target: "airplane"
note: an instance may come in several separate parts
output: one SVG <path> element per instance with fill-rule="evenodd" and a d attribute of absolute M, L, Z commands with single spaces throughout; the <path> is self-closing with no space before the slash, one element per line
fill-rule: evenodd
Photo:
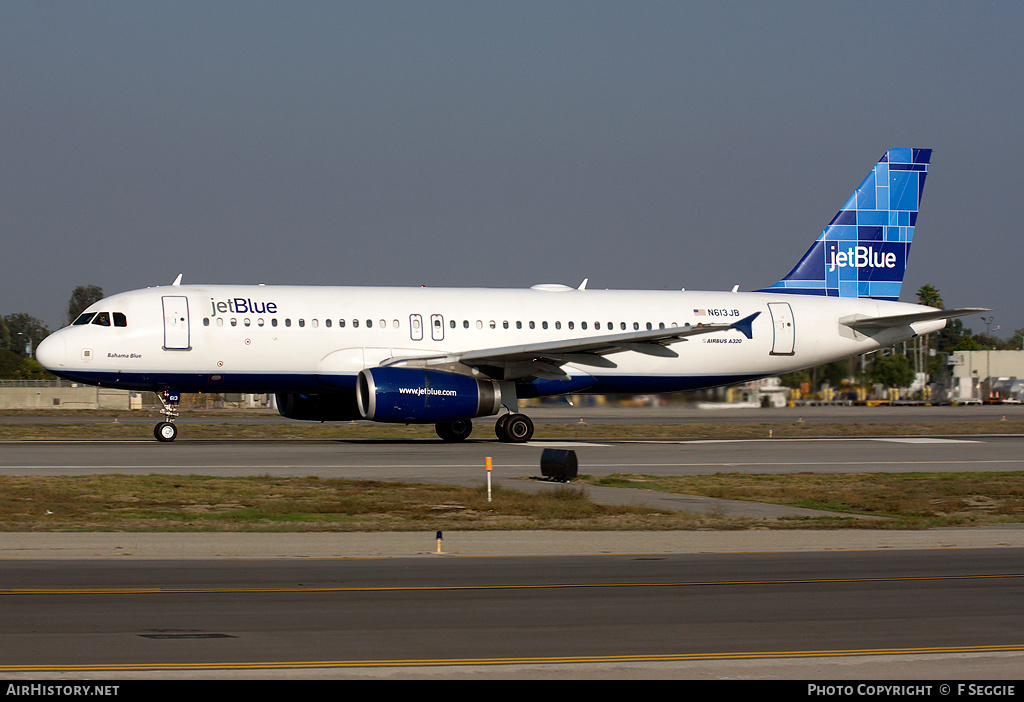
<path fill-rule="evenodd" d="M 496 416 L 495 434 L 502 442 L 521 443 L 533 438 L 534 422 L 519 410 L 519 399 L 568 394 L 642 394 L 675 392 L 742 383 L 873 351 L 943 328 L 950 318 L 986 311 L 983 307 L 945 310 L 898 301 L 932 150 L 899 148 L 887 151 L 787 276 L 758 291 L 600 290 L 556 284 L 536 285 L 528 289 L 226 285 L 182 285 L 180 274 L 173 284 L 115 294 L 88 307 L 72 324 L 51 334 L 35 349 L 38 362 L 59 377 L 88 384 L 158 393 L 165 417 L 153 430 L 158 441 L 174 441 L 180 393 L 238 392 L 275 395 L 279 412 L 287 418 L 318 421 L 371 420 L 375 422 L 432 424 L 443 441 L 461 441 L 470 436 L 475 418 Z"/>

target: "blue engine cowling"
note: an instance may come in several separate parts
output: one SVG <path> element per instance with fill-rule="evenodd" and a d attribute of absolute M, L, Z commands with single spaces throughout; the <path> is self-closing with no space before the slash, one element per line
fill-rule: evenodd
<path fill-rule="evenodd" d="M 500 387 L 497 382 L 448 372 L 405 367 L 378 367 L 361 370 L 357 384 L 357 401 L 360 413 L 366 419 L 381 422 L 404 423 L 433 423 L 496 414 L 502 406 Z"/>

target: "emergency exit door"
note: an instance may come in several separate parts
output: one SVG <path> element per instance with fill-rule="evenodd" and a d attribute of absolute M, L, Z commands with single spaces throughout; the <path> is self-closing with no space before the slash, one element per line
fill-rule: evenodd
<path fill-rule="evenodd" d="M 771 355 L 793 355 L 795 343 L 795 329 L 792 309 L 789 303 L 781 302 L 768 303 L 769 310 L 773 321 L 774 339 Z"/>

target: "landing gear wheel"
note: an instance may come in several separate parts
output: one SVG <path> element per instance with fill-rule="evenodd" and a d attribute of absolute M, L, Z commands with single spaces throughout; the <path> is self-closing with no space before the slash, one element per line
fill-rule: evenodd
<path fill-rule="evenodd" d="M 164 421 L 157 424 L 154 429 L 155 438 L 159 441 L 164 442 L 170 442 L 174 441 L 177 435 L 177 428 L 173 423 Z"/>
<path fill-rule="evenodd" d="M 497 436 L 501 441 L 509 443 L 524 443 L 528 441 L 532 438 L 534 431 L 534 425 L 531 419 L 527 416 L 522 414 L 515 413 L 506 415 L 498 419 L 495 425 L 495 432 Z"/>
<path fill-rule="evenodd" d="M 507 442 L 508 440 L 505 433 L 505 426 L 511 414 L 506 414 L 501 416 L 496 420 L 495 427 L 495 434 L 500 441 Z"/>
<path fill-rule="evenodd" d="M 436 432 L 441 439 L 447 442 L 458 442 L 466 440 L 472 432 L 472 423 L 470 419 L 461 419 L 448 422 L 440 422 L 435 425 Z"/>

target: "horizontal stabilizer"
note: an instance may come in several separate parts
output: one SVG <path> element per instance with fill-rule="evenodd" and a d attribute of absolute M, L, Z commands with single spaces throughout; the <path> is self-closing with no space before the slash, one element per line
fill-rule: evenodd
<path fill-rule="evenodd" d="M 937 309 L 933 311 L 899 315 L 877 317 L 845 318 L 840 320 L 841 324 L 860 331 L 865 330 L 874 330 L 905 326 L 918 322 L 947 319 L 990 311 L 986 308 L 961 308 L 952 310 Z"/>

